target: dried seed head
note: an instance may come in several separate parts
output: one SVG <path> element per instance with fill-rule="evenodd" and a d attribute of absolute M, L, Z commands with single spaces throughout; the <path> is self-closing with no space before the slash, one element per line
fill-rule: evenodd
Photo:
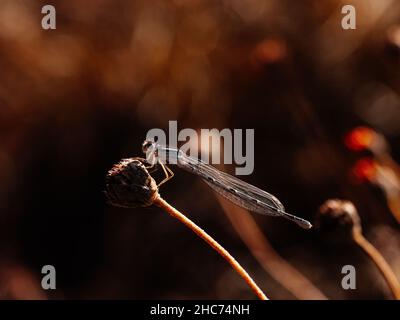
<path fill-rule="evenodd" d="M 316 219 L 316 226 L 323 232 L 336 238 L 346 238 L 352 235 L 353 232 L 357 231 L 361 231 L 361 225 L 359 216 L 355 207 L 352 202 L 348 201 L 335 199 L 331 199 L 326 201 L 319 209 Z"/>
<path fill-rule="evenodd" d="M 150 175 L 143 163 L 144 160 L 139 158 L 130 158 L 121 160 L 118 164 L 113 166 L 106 176 L 106 195 L 110 204 L 115 206 L 131 208 L 138 207 L 144 207 L 152 205 L 158 194 L 158 188 L 156 182 Z"/>

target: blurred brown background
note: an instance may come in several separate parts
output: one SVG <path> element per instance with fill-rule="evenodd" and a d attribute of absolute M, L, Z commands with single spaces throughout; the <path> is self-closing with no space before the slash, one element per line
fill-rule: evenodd
<path fill-rule="evenodd" d="M 400 75 L 400 2 L 391 0 L 350 1 L 328 0 L 189 0 L 139 1 L 85 0 L 52 1 L 0 0 L 0 298 L 59 298 L 72 299 L 107 298 L 140 299 L 165 298 L 254 299 L 253 294 L 223 260 L 193 234 L 157 208 L 127 210 L 108 206 L 102 194 L 106 171 L 122 157 L 142 156 L 141 144 L 150 128 L 168 129 L 168 120 L 177 120 L 180 128 L 255 128 L 255 172 L 245 180 L 276 195 L 290 212 L 312 221 L 319 206 L 328 198 L 338 197 L 352 200 L 358 208 L 366 234 L 400 277 L 399 226 L 389 211 L 381 188 L 355 180 L 350 169 L 364 153 L 352 153 L 343 143 L 343 136 L 356 125 L 367 125 L 384 134 L 391 145 L 394 159 L 400 160 Z M 276 250 L 307 277 L 330 299 L 387 299 L 390 294 L 378 271 L 356 246 L 347 243 L 326 241 L 318 231 L 305 231 L 286 221 L 257 215 L 255 219 Z M 262 269 L 235 232 L 208 186 L 189 174 L 175 170 L 176 177 L 161 188 L 164 198 L 183 211 L 218 240 L 243 264 L 272 299 L 294 299 L 292 295 Z M 57 272 L 57 290 L 44 292 L 40 289 L 41 267 L 46 264 L 55 265 Z M 357 290 L 344 291 L 340 285 L 342 267 L 350 263 L 357 268 Z M 341 27 L 341 6 L 351 4 L 357 8 L 357 30 L 344 31 Z M 57 8 L 57 30 L 41 29 L 41 7 L 50 3 Z"/>

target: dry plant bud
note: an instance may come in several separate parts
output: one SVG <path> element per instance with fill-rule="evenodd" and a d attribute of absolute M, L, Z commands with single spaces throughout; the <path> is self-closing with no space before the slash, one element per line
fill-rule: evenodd
<path fill-rule="evenodd" d="M 329 233 L 334 232 L 335 239 L 343 239 L 343 237 L 350 239 L 364 251 L 364 252 L 376 266 L 384 278 L 393 295 L 394 299 L 400 300 L 400 284 L 396 276 L 390 266 L 378 250 L 363 236 L 360 222 L 360 218 L 354 205 L 349 201 L 335 199 L 326 201 L 320 208 L 317 218 L 317 226 L 321 228 L 325 232 Z"/>
<path fill-rule="evenodd" d="M 110 169 L 106 177 L 106 195 L 110 204 L 116 206 L 130 208 L 151 206 L 158 194 L 158 188 L 156 183 L 149 173 L 143 162 L 144 160 L 140 158 L 127 158 L 129 159 L 124 159 Z"/>
<path fill-rule="evenodd" d="M 346 238 L 350 237 L 355 232 L 361 232 L 361 227 L 360 218 L 354 205 L 349 201 L 334 199 L 330 199 L 325 202 L 319 209 L 316 220 L 316 226 L 320 229 L 325 233 L 334 235 L 336 239 L 337 238 L 342 236 Z"/>

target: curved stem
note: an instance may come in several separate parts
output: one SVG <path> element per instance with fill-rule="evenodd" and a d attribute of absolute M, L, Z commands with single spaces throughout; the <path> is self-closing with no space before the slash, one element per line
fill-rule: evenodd
<path fill-rule="evenodd" d="M 400 223 L 400 191 L 398 194 L 394 195 L 388 195 L 387 198 L 387 202 L 390 210 L 397 222 Z"/>
<path fill-rule="evenodd" d="M 386 261 L 380 253 L 362 234 L 360 230 L 353 230 L 353 239 L 371 259 L 375 264 L 381 273 L 390 289 L 393 295 L 396 300 L 400 300 L 400 285 L 398 280 L 390 267 Z"/>
<path fill-rule="evenodd" d="M 205 241 L 216 251 L 225 259 L 226 259 L 233 268 L 246 282 L 258 297 L 261 300 L 268 300 L 267 296 L 263 292 L 254 281 L 251 277 L 241 265 L 231 256 L 229 252 L 225 249 L 215 240 L 202 229 L 198 226 L 192 221 L 183 214 L 177 210 L 167 202 L 159 196 L 152 202 L 164 210 L 173 217 L 177 219 L 189 228 Z"/>
<path fill-rule="evenodd" d="M 253 218 L 248 211 L 232 204 L 225 200 L 221 197 L 217 195 L 217 199 L 222 207 L 224 212 L 232 224 L 237 233 L 263 268 L 266 271 L 279 283 L 298 299 L 305 300 L 327 300 L 327 297 L 316 287 L 301 273 L 278 254 L 274 249 Z"/>

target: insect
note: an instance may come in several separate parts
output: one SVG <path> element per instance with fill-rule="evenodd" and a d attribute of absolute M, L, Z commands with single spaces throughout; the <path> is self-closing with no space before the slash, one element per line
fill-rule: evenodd
<path fill-rule="evenodd" d="M 145 140 L 142 145 L 142 149 L 151 167 L 159 163 L 166 177 L 159 184 L 159 186 L 171 179 L 174 175 L 173 171 L 165 164 L 170 163 L 174 163 L 180 168 L 184 170 L 200 177 L 215 191 L 230 201 L 237 205 L 250 211 L 266 215 L 283 217 L 293 222 L 306 229 L 310 229 L 312 226 L 310 222 L 306 220 L 285 212 L 285 209 L 281 202 L 273 195 L 235 177 L 219 170 L 199 159 L 188 156 L 179 149 L 161 145 L 151 140 Z"/>

